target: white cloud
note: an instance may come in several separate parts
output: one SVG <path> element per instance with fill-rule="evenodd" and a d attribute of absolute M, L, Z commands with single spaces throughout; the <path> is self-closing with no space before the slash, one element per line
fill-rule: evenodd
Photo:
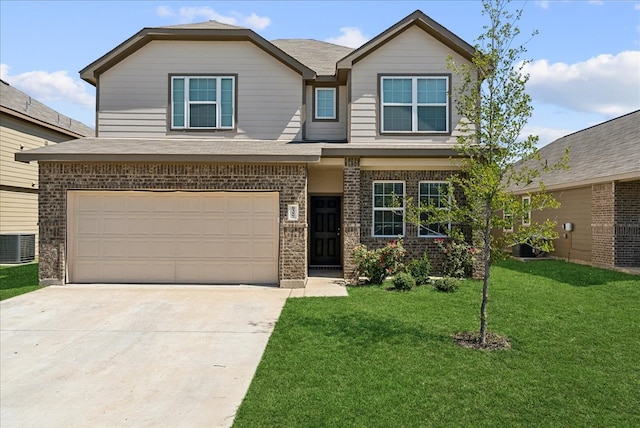
<path fill-rule="evenodd" d="M 201 6 L 181 7 L 176 11 L 165 5 L 156 7 L 156 14 L 161 17 L 178 18 L 180 23 L 190 23 L 205 20 L 212 20 L 231 25 L 244 26 L 256 30 L 261 30 L 267 27 L 271 24 L 270 18 L 257 15 L 255 12 L 248 16 L 237 12 L 231 12 L 227 15 L 222 14 L 207 6 Z"/>
<path fill-rule="evenodd" d="M 26 93 L 41 102 L 45 103 L 51 101 L 64 101 L 92 110 L 95 108 L 95 97 L 86 91 L 86 84 L 80 80 L 71 78 L 66 70 L 52 72 L 40 71 L 31 71 L 15 75 L 9 75 L 9 66 L 6 64 L 0 64 L 0 77 L 5 81 Z"/>
<path fill-rule="evenodd" d="M 636 3 L 635 5 L 634 3 L 634 8 L 635 10 L 639 10 L 640 12 L 640 3 Z"/>
<path fill-rule="evenodd" d="M 543 9 L 548 9 L 549 7 L 549 1 L 547 0 L 540 0 L 535 2 L 535 4 L 536 4 Z"/>
<path fill-rule="evenodd" d="M 521 137 L 525 138 L 530 135 L 535 135 L 539 137 L 539 140 L 537 146 L 541 147 L 562 137 L 570 134 L 576 131 L 574 130 L 563 128 L 552 128 L 537 126 L 529 125 L 525 125 L 521 133 Z"/>
<path fill-rule="evenodd" d="M 250 28 L 261 30 L 269 26 L 271 22 L 270 18 L 266 17 L 261 17 L 254 13 L 249 16 L 244 18 L 245 25 L 246 25 Z"/>
<path fill-rule="evenodd" d="M 616 55 L 604 54 L 593 57 L 585 61 L 572 64 L 568 64 L 560 62 L 551 64 L 546 60 L 540 60 L 527 64 L 524 68 L 524 72 L 530 74 L 530 78 L 527 88 L 534 101 L 555 105 L 575 111 L 590 113 L 597 113 L 612 117 L 618 116 L 640 108 L 640 97 L 639 93 L 640 83 L 640 51 L 625 51 Z"/>
<path fill-rule="evenodd" d="M 349 47 L 356 48 L 360 47 L 369 40 L 369 37 L 363 34 L 359 28 L 355 27 L 341 27 L 340 30 L 341 35 L 337 37 L 333 37 L 325 39 L 326 42 Z"/>

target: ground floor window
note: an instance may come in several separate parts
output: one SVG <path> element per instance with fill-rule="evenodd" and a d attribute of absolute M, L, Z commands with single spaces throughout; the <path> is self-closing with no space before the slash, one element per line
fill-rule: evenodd
<path fill-rule="evenodd" d="M 405 183 L 401 181 L 377 181 L 373 183 L 373 226 L 372 235 L 376 237 L 394 237 L 405 234 L 404 209 Z"/>

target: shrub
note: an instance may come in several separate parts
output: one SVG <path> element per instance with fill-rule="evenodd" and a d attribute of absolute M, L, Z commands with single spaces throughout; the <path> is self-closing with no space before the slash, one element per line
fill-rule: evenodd
<path fill-rule="evenodd" d="M 408 291 L 412 289 L 416 286 L 416 281 L 409 273 L 405 272 L 401 272 L 396 275 L 393 281 L 394 287 L 396 290 L 403 291 Z"/>
<path fill-rule="evenodd" d="M 418 259 L 414 259 L 409 262 L 406 267 L 406 271 L 414 278 L 417 285 L 424 285 L 429 283 L 429 275 L 431 270 L 431 266 L 429 258 L 426 252 Z"/>
<path fill-rule="evenodd" d="M 363 276 L 367 278 L 369 283 L 377 284 L 382 283 L 387 276 L 392 275 L 401 270 L 403 266 L 402 262 L 406 252 L 403 246 L 402 238 L 389 242 L 385 247 L 374 250 L 368 250 L 365 245 L 359 245 L 354 248 L 353 253 L 359 276 Z"/>
<path fill-rule="evenodd" d="M 439 238 L 434 241 L 445 254 L 445 260 L 442 268 L 444 276 L 459 278 L 465 278 L 471 271 L 477 249 L 465 242 L 461 234 L 457 234 L 453 233 L 451 238 L 445 239 Z"/>
<path fill-rule="evenodd" d="M 460 280 L 456 278 L 450 277 L 445 277 L 434 280 L 433 285 L 436 290 L 443 292 L 448 292 L 448 293 L 456 291 L 460 285 Z"/>

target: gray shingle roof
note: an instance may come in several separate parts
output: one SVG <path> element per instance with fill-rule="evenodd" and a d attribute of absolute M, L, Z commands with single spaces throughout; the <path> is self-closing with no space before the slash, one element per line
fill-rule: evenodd
<path fill-rule="evenodd" d="M 158 27 L 161 28 L 190 29 L 214 29 L 218 30 L 223 29 L 248 29 L 244 27 L 223 23 L 213 20 L 204 22 L 192 23 L 174 25 Z"/>
<path fill-rule="evenodd" d="M 550 189 L 568 187 L 572 187 L 594 183 L 622 179 L 640 179 L 640 109 L 633 112 L 563 137 L 541 148 L 539 152 L 543 161 L 547 160 L 549 164 L 557 162 L 565 153 L 565 149 L 569 148 L 569 170 L 555 171 L 545 174 L 542 178 L 544 185 Z"/>
<path fill-rule="evenodd" d="M 80 122 L 61 114 L 49 107 L 34 99 L 25 93 L 13 87 L 4 81 L 0 80 L 0 105 L 5 108 L 20 115 L 24 115 L 30 118 L 54 127 L 67 134 L 71 133 L 80 136 L 90 136 L 96 134 L 93 129 Z"/>
<path fill-rule="evenodd" d="M 319 75 L 331 76 L 336 73 L 336 64 L 339 60 L 353 52 L 354 49 L 347 47 L 311 39 L 279 39 L 271 41 L 271 43 L 314 71 Z"/>
<path fill-rule="evenodd" d="M 286 162 L 309 163 L 318 162 L 321 156 L 336 157 L 359 155 L 389 157 L 447 157 L 456 155 L 451 146 L 415 143 L 395 145 L 377 143 L 365 144 L 356 144 L 313 142 L 293 142 L 266 140 L 221 140 L 186 138 L 182 139 L 166 138 L 97 138 L 91 137 L 73 140 L 53 145 L 16 153 L 15 160 L 22 161 L 125 161 L 156 162 L 246 162 L 253 163 L 276 162 Z"/>

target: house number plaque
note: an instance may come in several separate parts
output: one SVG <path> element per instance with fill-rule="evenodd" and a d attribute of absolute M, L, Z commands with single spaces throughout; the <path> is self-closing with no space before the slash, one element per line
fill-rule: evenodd
<path fill-rule="evenodd" d="M 299 217 L 299 205 L 297 204 L 289 204 L 287 208 L 288 215 L 287 219 L 289 220 L 287 221 L 298 221 Z"/>

